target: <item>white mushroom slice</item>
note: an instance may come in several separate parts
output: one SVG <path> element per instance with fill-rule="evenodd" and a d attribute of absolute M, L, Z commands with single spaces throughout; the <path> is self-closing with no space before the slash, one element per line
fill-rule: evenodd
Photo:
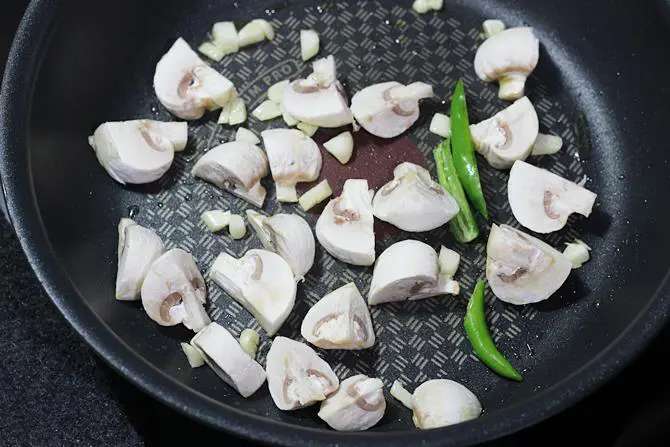
<path fill-rule="evenodd" d="M 131 219 L 123 218 L 118 225 L 118 264 L 116 282 L 115 298 L 119 300 L 136 300 L 140 298 L 140 291 L 145 278 L 153 261 L 159 257 L 164 251 L 164 246 L 162 240 L 153 230 L 139 225 Z"/>
<path fill-rule="evenodd" d="M 94 150 L 100 164 L 114 180 L 122 184 L 143 184 L 156 181 L 168 171 L 174 159 L 174 152 L 183 150 L 186 145 L 188 133 L 186 123 L 164 123 L 148 120 L 135 120 L 122 122 L 108 122 L 100 125 L 89 139 L 89 143 Z"/>
<path fill-rule="evenodd" d="M 572 213 L 577 213 L 587 217 L 591 214 L 597 195 L 586 189 L 555 174 L 522 161 L 516 161 L 511 169 L 508 184 L 508 199 L 512 212 L 521 225 L 535 232 L 546 234 L 562 229 L 566 224 L 569 217 Z"/>
<path fill-rule="evenodd" d="M 482 407 L 477 397 L 468 388 L 454 381 L 445 379 L 428 380 L 415 389 L 413 396 L 413 420 L 416 426 L 421 429 L 432 429 L 460 423 L 480 417 Z"/>
<path fill-rule="evenodd" d="M 430 85 L 420 82 L 416 82 L 406 86 L 393 81 L 373 85 L 365 88 L 354 95 L 352 99 L 351 110 L 357 123 L 373 135 L 384 138 L 393 138 L 401 134 L 411 127 L 417 120 L 419 116 L 419 100 L 432 97 L 434 92 Z"/>
<path fill-rule="evenodd" d="M 159 101 L 172 113 L 182 119 L 191 120 L 202 118 L 206 110 L 215 110 L 227 104 L 235 96 L 235 89 L 232 82 L 203 62 L 200 58 L 183 39 L 179 38 L 157 64 L 154 79 L 154 88 Z"/>
<path fill-rule="evenodd" d="M 373 378 L 360 374 L 348 378 L 341 382 L 340 387 L 337 392 L 322 402 L 318 415 L 323 420 L 332 428 L 339 431 L 362 431 L 371 428 L 381 420 L 385 412 L 386 402 L 383 392 L 383 382 L 379 379 Z"/>
<path fill-rule="evenodd" d="M 277 200 L 281 202 L 297 202 L 296 184 L 300 182 L 310 182 L 317 179 L 321 170 L 322 158 L 318 145 L 309 137 L 300 131 L 293 129 L 271 129 L 261 133 L 273 178 L 278 186 Z"/>
<path fill-rule="evenodd" d="M 301 334 L 308 342 L 322 349 L 339 349 L 350 350 L 367 349 L 375 344 L 375 336 L 369 311 L 365 302 L 356 285 L 352 282 L 326 295 L 310 308 L 302 323 Z"/>
<path fill-rule="evenodd" d="M 411 232 L 418 232 L 429 231 L 442 226 L 459 213 L 459 205 L 442 186 L 431 179 L 430 172 L 421 166 L 405 162 L 394 169 L 394 179 L 379 189 L 373 200 L 373 214 L 379 219 L 390 223 L 403 230 Z"/>
<path fill-rule="evenodd" d="M 210 278 L 253 315 L 269 336 L 273 336 L 278 330 L 286 319 L 294 306 L 296 293 L 296 283 L 289 265 L 285 260 L 278 255 L 269 251 L 253 249 L 247 252 L 242 258 L 236 259 L 224 252 L 219 255 L 212 266 L 209 274 Z"/>
<path fill-rule="evenodd" d="M 527 97 L 523 97 L 492 117 L 475 125 L 470 126 L 472 138 L 478 152 L 484 156 L 492 167 L 499 169 L 509 169 L 516 160 L 525 160 L 530 154 L 539 132 L 539 123 L 537 114 L 533 105 Z"/>
<path fill-rule="evenodd" d="M 202 156 L 197 162 L 191 171 L 194 176 L 202 178 L 220 188 L 224 189 L 256 206 L 261 207 L 266 194 L 265 190 L 260 184 L 260 180 L 268 174 L 268 162 L 265 153 L 258 147 L 248 142 L 242 141 L 234 141 L 214 147 Z"/>
<path fill-rule="evenodd" d="M 317 238 L 323 247 L 334 257 L 342 261 L 355 265 L 373 265 L 375 258 L 374 219 L 372 211 L 372 202 L 367 180 L 350 180 L 345 181 L 342 194 L 337 198 L 332 200 L 327 204 L 317 222 L 315 230 Z"/>
<path fill-rule="evenodd" d="M 394 244 L 387 248 L 379 257 L 374 267 L 372 281 L 368 297 L 368 304 L 373 305 L 389 302 L 421 299 L 448 293 L 453 294 L 453 286 L 446 281 L 441 280 L 438 260 L 438 256 L 434 249 L 425 243 L 413 240 L 405 240 Z"/>
<path fill-rule="evenodd" d="M 547 299 L 562 286 L 571 271 L 572 265 L 569 259 L 561 253 L 538 239 L 506 225 L 494 225 L 491 230 L 487 245 L 486 277 L 493 292 L 500 300 L 517 305 L 536 303 Z"/>
<path fill-rule="evenodd" d="M 281 410 L 293 410 L 305 407 L 324 400 L 339 388 L 339 380 L 329 365 L 317 355 L 315 351 L 307 345 L 278 335 L 274 340 L 267 355 L 266 369 L 269 391 L 276 406 Z"/>
<path fill-rule="evenodd" d="M 172 249 L 165 253 L 153 262 L 141 287 L 141 297 L 143 306 L 148 316 L 158 324 L 164 326 L 172 326 L 183 323 L 187 328 L 198 332 L 211 322 L 203 306 L 207 294 L 205 282 L 192 256 L 181 249 Z"/>
<path fill-rule="evenodd" d="M 261 365 L 246 353 L 235 338 L 228 330 L 216 323 L 212 322 L 192 338 L 191 344 L 197 347 L 202 353 L 205 361 L 223 381 L 232 387 L 241 395 L 246 398 L 252 395 L 262 386 L 266 379 L 266 375 Z"/>
<path fill-rule="evenodd" d="M 536 67 L 539 57 L 539 41 L 535 35 L 533 29 L 528 27 L 509 28 L 494 35 L 484 41 L 477 51 L 474 62 L 475 72 L 480 79 L 487 82 L 500 81 L 499 98 L 506 100 L 513 100 L 523 97 L 526 79 Z"/>
<path fill-rule="evenodd" d="M 338 160 L 343 165 L 349 162 L 353 154 L 354 144 L 354 140 L 351 132 L 346 131 L 338 135 L 323 143 L 324 148 Z"/>
<path fill-rule="evenodd" d="M 304 280 L 304 277 L 313 265 L 315 256 L 315 240 L 309 224 L 300 216 L 293 214 L 279 214 L 269 217 L 263 215 L 252 210 L 246 210 L 247 217 L 261 242 L 264 248 L 280 255 L 289 265 L 296 280 Z"/>

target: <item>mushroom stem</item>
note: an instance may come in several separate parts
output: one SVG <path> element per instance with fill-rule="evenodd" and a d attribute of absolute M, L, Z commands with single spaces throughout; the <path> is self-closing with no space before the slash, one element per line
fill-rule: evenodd
<path fill-rule="evenodd" d="M 511 74 L 501 77 L 499 80 L 499 98 L 505 100 L 514 100 L 523 96 L 525 88 L 526 75 L 522 74 Z"/>
<path fill-rule="evenodd" d="M 415 82 L 406 86 L 399 86 L 392 88 L 389 92 L 391 99 L 401 102 L 416 102 L 422 99 L 430 98 L 434 96 L 433 89 L 431 85 L 421 82 Z"/>

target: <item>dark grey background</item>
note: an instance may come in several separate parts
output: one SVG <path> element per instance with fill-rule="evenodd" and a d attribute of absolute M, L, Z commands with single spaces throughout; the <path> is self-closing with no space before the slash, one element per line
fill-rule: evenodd
<path fill-rule="evenodd" d="M 0 446 L 22 445 L 43 446 L 97 445 L 122 446 L 154 446 L 172 445 L 179 439 L 240 445 L 244 443 L 197 424 L 156 402 L 126 382 L 97 358 L 73 331 L 42 290 L 25 258 L 9 226 L 0 221 L 0 401 Z M 586 442 L 587 436 L 593 445 L 667 445 L 670 438 L 670 386 L 665 369 L 669 353 L 670 331 L 666 329 L 659 339 L 639 360 L 612 383 L 576 407 L 551 420 L 494 444 L 514 446 L 553 442 Z M 4 1 L 0 16 L 0 61 L 4 61 L 14 28 L 27 2 L 23 0 Z"/>

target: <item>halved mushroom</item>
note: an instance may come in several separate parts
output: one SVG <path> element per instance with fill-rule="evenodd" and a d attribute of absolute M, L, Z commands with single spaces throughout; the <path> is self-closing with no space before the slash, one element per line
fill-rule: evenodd
<path fill-rule="evenodd" d="M 383 382 L 379 379 L 373 378 L 360 374 L 348 378 L 341 382 L 340 387 L 337 392 L 322 402 L 318 415 L 323 420 L 332 428 L 339 431 L 361 431 L 369 429 L 379 422 L 385 414 L 386 402 L 383 391 Z"/>
<path fill-rule="evenodd" d="M 141 288 L 141 296 L 143 307 L 150 318 L 160 325 L 165 326 L 172 326 L 182 323 L 189 329 L 198 332 L 211 322 L 203 306 L 207 294 L 205 282 L 192 256 L 183 250 L 179 249 L 172 249 L 165 253 L 153 262 Z"/>
<path fill-rule="evenodd" d="M 590 216 L 597 194 L 546 170 L 534 166 L 523 161 L 516 161 L 511 169 L 508 184 L 508 198 L 512 212 L 521 225 L 538 233 L 549 233 L 559 230 L 565 226 L 569 216 L 573 213 L 577 213 L 586 217 Z"/>
<path fill-rule="evenodd" d="M 118 225 L 118 262 L 115 297 L 119 300 L 135 300 L 140 298 L 140 290 L 151 265 L 164 251 L 164 245 L 160 237 L 151 229 L 141 226 L 131 219 L 122 218 Z"/>
<path fill-rule="evenodd" d="M 405 161 L 394 169 L 394 180 L 386 184 L 378 191 L 373 200 L 373 210 L 374 216 L 381 220 L 388 222 L 405 231 L 416 232 L 428 231 L 442 226 L 458 214 L 459 210 L 458 204 L 442 186 L 432 180 L 429 171 L 422 167 Z"/>
<path fill-rule="evenodd" d="M 258 207 L 262 207 L 266 194 L 265 188 L 260 184 L 260 180 L 268 174 L 268 162 L 265 153 L 255 145 L 244 141 L 234 141 L 217 146 L 211 149 L 200 158 L 192 169 L 192 174 L 205 180 L 220 188 L 224 189 Z"/>
<path fill-rule="evenodd" d="M 570 260 L 560 252 L 536 238 L 506 225 L 494 225 L 491 230 L 487 245 L 487 253 L 486 276 L 493 293 L 501 300 L 512 304 L 520 305 L 534 303 L 548 299 L 565 282 L 572 268 Z"/>
<path fill-rule="evenodd" d="M 108 122 L 101 125 L 96 129 L 93 136 L 89 137 L 89 144 L 94 150 L 100 164 L 114 180 L 122 184 L 141 184 L 153 182 L 163 176 L 169 169 L 173 162 L 174 152 L 183 150 L 186 146 L 188 134 L 186 123 L 165 123 L 148 120 L 134 120 L 122 122 Z"/>
<path fill-rule="evenodd" d="M 323 211 L 317 222 L 315 230 L 317 238 L 323 247 L 334 257 L 342 261 L 355 265 L 373 265 L 375 258 L 374 219 L 372 211 L 372 201 L 367 180 L 359 180 L 349 179 L 344 184 L 342 194 L 337 198 L 330 201 Z"/>
<path fill-rule="evenodd" d="M 301 334 L 308 342 L 322 349 L 337 349 L 352 350 L 365 349 L 375 345 L 375 336 L 369 311 L 364 300 L 355 284 L 352 282 L 326 295 L 310 308 L 302 323 Z"/>
<path fill-rule="evenodd" d="M 236 95 L 236 91 L 232 82 L 203 62 L 197 54 L 182 38 L 178 38 L 171 48 L 158 62 L 154 76 L 154 88 L 159 101 L 172 113 L 181 119 L 192 120 L 201 118 L 207 110 L 215 110 L 228 104 Z"/>
<path fill-rule="evenodd" d="M 300 182 L 310 182 L 317 179 L 321 170 L 322 162 L 322 156 L 318 146 L 312 139 L 299 130 L 291 129 L 272 129 L 261 132 L 262 137 L 272 175 L 277 187 L 277 201 L 297 203 L 298 199 L 295 185 Z"/>
<path fill-rule="evenodd" d="M 373 271 L 373 275 L 368 298 L 368 304 L 373 305 L 389 302 L 421 299 L 444 294 L 458 294 L 458 287 L 454 288 L 450 276 L 440 274 L 438 256 L 435 250 L 425 243 L 413 240 L 405 240 L 396 243 L 387 248 L 378 258 Z"/>
<path fill-rule="evenodd" d="M 292 310 L 295 302 L 296 290 L 296 283 L 289 265 L 283 258 L 276 254 L 265 250 L 253 249 L 248 251 L 242 258 L 236 259 L 224 252 L 219 255 L 212 266 L 209 274 L 210 278 L 253 315 L 269 336 L 273 336 L 277 332 Z"/>
<path fill-rule="evenodd" d="M 484 41 L 477 51 L 474 62 L 475 72 L 480 79 L 487 82 L 499 80 L 499 98 L 506 100 L 514 100 L 520 98 L 524 95 L 525 81 L 535 68 L 539 58 L 539 41 L 535 35 L 533 29 L 528 27 L 517 27 L 505 30 L 492 36 Z"/>
<path fill-rule="evenodd" d="M 354 95 L 352 99 L 351 110 L 357 123 L 372 134 L 384 138 L 393 138 L 401 134 L 411 127 L 417 120 L 419 116 L 419 100 L 433 97 L 433 87 L 420 81 L 405 86 L 397 82 L 393 81 L 373 85 L 365 88 Z"/>
<path fill-rule="evenodd" d="M 289 84 L 285 89 L 282 104 L 284 113 L 298 121 L 325 128 L 333 128 L 351 124 L 353 119 L 342 85 L 336 80 L 335 63 L 333 56 L 318 60 L 313 65 L 314 73 L 306 79 L 299 79 Z"/>
<path fill-rule="evenodd" d="M 305 407 L 324 400 L 339 388 L 339 380 L 327 362 L 320 358 L 314 350 L 306 344 L 295 341 L 285 337 L 278 336 L 274 340 L 267 355 L 266 370 L 269 391 L 276 406 L 281 410 L 293 410 Z"/>
<path fill-rule="evenodd" d="M 413 420 L 417 428 L 424 429 L 432 429 L 460 423 L 479 417 L 482 411 L 482 407 L 477 397 L 466 387 L 454 381 L 445 379 L 428 380 L 415 389 L 413 396 Z"/>
<path fill-rule="evenodd" d="M 191 343 L 201 351 L 205 361 L 224 382 L 231 386 L 245 398 L 250 396 L 256 392 L 266 380 L 266 375 L 263 367 L 246 353 L 235 338 L 228 330 L 216 323 L 212 322 L 192 338 Z"/>
<path fill-rule="evenodd" d="M 509 169 L 516 160 L 525 160 L 530 154 L 539 132 L 539 123 L 537 114 L 533 105 L 527 97 L 523 97 L 492 117 L 470 127 L 472 138 L 477 151 L 486 158 L 490 165 L 498 169 Z"/>
<path fill-rule="evenodd" d="M 313 233 L 308 223 L 300 216 L 293 214 L 279 214 L 269 217 L 263 215 L 252 210 L 246 210 L 248 219 L 265 249 L 279 254 L 289 265 L 296 280 L 304 280 L 304 277 L 313 265 L 315 256 L 315 242 Z"/>

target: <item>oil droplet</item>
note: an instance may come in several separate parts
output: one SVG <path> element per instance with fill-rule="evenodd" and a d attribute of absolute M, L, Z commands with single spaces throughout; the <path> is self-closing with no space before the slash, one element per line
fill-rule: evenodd
<path fill-rule="evenodd" d="M 192 194 L 188 193 L 184 195 L 184 199 L 185 201 L 189 201 L 193 199 Z"/>
<path fill-rule="evenodd" d="M 625 179 L 625 175 L 623 174 L 621 174 L 618 176 L 619 180 L 623 180 Z"/>
<path fill-rule="evenodd" d="M 159 201 L 156 205 L 159 209 L 164 207 L 164 203 Z"/>
<path fill-rule="evenodd" d="M 384 21 L 385 25 L 390 25 L 390 20 L 387 19 Z"/>
<path fill-rule="evenodd" d="M 127 211 L 129 218 L 133 219 L 137 214 L 139 214 L 140 209 L 137 205 L 133 205 L 128 207 Z"/>
<path fill-rule="evenodd" d="M 151 111 L 154 115 L 158 115 L 158 109 L 154 106 L 151 107 Z"/>

